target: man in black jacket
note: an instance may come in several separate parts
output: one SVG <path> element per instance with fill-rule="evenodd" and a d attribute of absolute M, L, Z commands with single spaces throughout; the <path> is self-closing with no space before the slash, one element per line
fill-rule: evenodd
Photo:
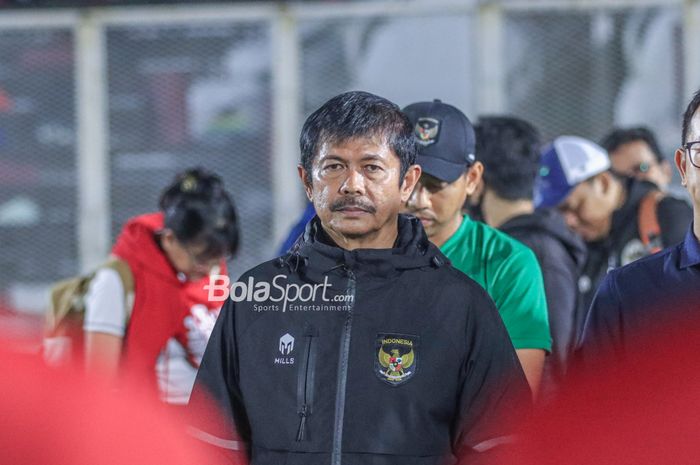
<path fill-rule="evenodd" d="M 539 150 L 540 139 L 537 130 L 526 121 L 511 116 L 481 117 L 476 127 L 476 153 L 484 165 L 480 201 L 481 215 L 488 224 L 501 230 L 524 243 L 535 252 L 543 273 L 551 333 L 553 341 L 552 351 L 545 361 L 541 393 L 541 399 L 548 401 L 563 381 L 569 359 L 575 346 L 576 336 L 582 328 L 582 317 L 577 315 L 578 281 L 585 258 L 585 246 L 582 240 L 567 227 L 562 217 L 556 210 L 548 209 L 535 210 L 533 200 L 533 189 L 539 166 L 540 155 Z"/>
<path fill-rule="evenodd" d="M 430 244 L 418 220 L 398 214 L 422 172 L 415 162 L 413 128 L 394 103 L 365 92 L 347 92 L 330 100 L 308 118 L 302 130 L 300 176 L 317 215 L 288 254 L 250 270 L 233 284 L 206 350 L 190 401 L 195 435 L 254 465 L 279 464 L 406 464 L 423 465 L 445 463 L 455 455 L 469 454 L 469 460 L 485 459 L 484 452 L 505 441 L 512 432 L 511 423 L 531 394 L 495 305 L 480 286 L 452 267 L 436 247 Z M 207 402 L 212 401 L 223 415 L 224 422 L 211 422 Z"/>

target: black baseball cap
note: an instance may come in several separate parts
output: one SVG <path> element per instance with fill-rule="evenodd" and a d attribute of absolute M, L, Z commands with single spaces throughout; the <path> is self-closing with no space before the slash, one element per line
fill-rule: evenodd
<path fill-rule="evenodd" d="M 414 128 L 414 134 L 418 147 L 416 163 L 420 165 L 424 172 L 441 180 L 450 183 L 456 180 L 476 161 L 475 154 L 475 135 L 473 127 L 468 118 L 456 107 L 436 99 L 431 102 L 420 102 L 409 105 L 403 109 Z"/>

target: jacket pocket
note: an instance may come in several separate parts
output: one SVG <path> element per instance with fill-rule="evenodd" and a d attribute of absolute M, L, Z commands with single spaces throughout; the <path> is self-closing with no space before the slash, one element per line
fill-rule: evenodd
<path fill-rule="evenodd" d="M 305 342 L 304 350 L 298 374 L 297 395 L 297 412 L 300 418 L 297 432 L 296 441 L 301 442 L 306 440 L 308 433 L 308 419 L 313 412 L 313 404 L 315 377 L 317 345 L 318 332 L 312 325 L 307 324 L 304 329 L 303 335 Z"/>

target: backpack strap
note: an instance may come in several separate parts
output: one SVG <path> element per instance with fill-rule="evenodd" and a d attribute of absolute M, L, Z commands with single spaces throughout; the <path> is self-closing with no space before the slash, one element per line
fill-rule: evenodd
<path fill-rule="evenodd" d="M 658 219 L 657 212 L 657 206 L 660 200 L 664 197 L 664 193 L 658 190 L 652 190 L 643 197 L 640 203 L 638 211 L 638 229 L 641 241 L 650 254 L 652 254 L 662 250 L 661 235 L 661 230 Z"/>

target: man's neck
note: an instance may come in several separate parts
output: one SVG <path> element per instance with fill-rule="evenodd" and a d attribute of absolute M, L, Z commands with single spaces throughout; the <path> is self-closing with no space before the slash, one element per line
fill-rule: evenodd
<path fill-rule="evenodd" d="M 514 217 L 526 214 L 530 214 L 534 212 L 534 205 L 532 201 L 523 199 L 517 200 L 506 200 L 492 193 L 484 198 L 482 205 L 484 219 L 489 225 L 495 228 L 499 227 Z"/>
<path fill-rule="evenodd" d="M 349 236 L 333 229 L 330 227 L 323 226 L 323 229 L 326 234 L 337 246 L 346 250 L 363 249 L 384 249 L 393 248 L 398 236 L 398 219 L 387 224 L 379 230 L 371 232 L 362 236 Z"/>
<path fill-rule="evenodd" d="M 694 215 L 693 222 L 693 232 L 697 240 L 700 241 L 700 210 L 696 207 L 694 210 L 693 217 Z"/>
<path fill-rule="evenodd" d="M 461 212 L 458 212 L 442 229 L 435 234 L 430 237 L 429 236 L 429 240 L 438 247 L 440 247 L 455 234 L 461 225 L 464 218 Z"/>

